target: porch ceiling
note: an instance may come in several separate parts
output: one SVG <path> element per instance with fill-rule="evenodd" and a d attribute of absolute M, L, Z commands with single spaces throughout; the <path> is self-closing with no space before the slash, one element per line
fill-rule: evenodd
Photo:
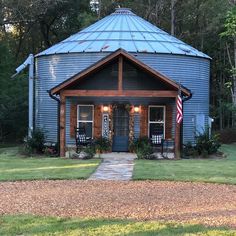
<path fill-rule="evenodd" d="M 119 49 L 91 66 L 58 85 L 51 89 L 50 92 L 52 94 L 62 94 L 66 96 L 77 96 L 79 91 L 81 96 L 127 96 L 148 97 L 152 96 L 169 97 L 175 97 L 177 94 L 180 87 L 181 93 L 185 96 L 191 96 L 191 91 L 181 85 L 177 84 L 177 83 L 161 73 L 153 69 L 142 62 L 127 52 L 122 49 Z M 150 91 L 134 90 L 104 90 L 106 91 L 98 90 L 94 91 L 94 90 L 73 90 L 73 85 L 77 82 L 86 77 L 92 74 L 112 61 L 117 58 L 122 59 L 118 61 L 123 61 L 123 57 L 124 58 L 131 62 L 144 71 L 148 73 L 158 80 L 163 82 L 172 89 L 169 91 L 162 91 L 154 90 Z M 123 83 L 120 80 L 122 80 L 122 77 L 119 81 L 119 83 Z"/>

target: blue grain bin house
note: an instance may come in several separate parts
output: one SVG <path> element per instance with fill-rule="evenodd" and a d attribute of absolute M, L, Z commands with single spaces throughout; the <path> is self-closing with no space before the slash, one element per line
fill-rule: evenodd
<path fill-rule="evenodd" d="M 75 144 L 75 127 L 84 127 L 87 137 L 96 138 L 101 136 L 109 138 L 112 143 L 112 151 L 128 151 L 129 144 L 136 138 L 144 136 L 151 137 L 158 130 L 164 139 L 173 139 L 178 147 L 180 140 L 180 129 L 176 123 L 176 100 L 179 90 L 184 101 L 183 106 L 184 111 L 183 126 L 183 142 L 194 141 L 197 129 L 205 130 L 208 124 L 209 108 L 209 79 L 210 57 L 165 32 L 136 15 L 128 9 L 118 8 L 115 12 L 59 43 L 36 55 L 35 114 L 35 125 L 47 131 L 47 140 L 60 143 L 60 155 L 64 156 L 67 149 Z"/>

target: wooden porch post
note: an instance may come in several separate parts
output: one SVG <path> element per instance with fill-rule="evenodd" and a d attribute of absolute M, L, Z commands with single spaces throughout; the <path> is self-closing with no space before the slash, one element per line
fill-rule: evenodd
<path fill-rule="evenodd" d="M 181 125 L 177 123 L 176 118 L 175 119 L 175 157 L 176 159 L 180 159 L 180 131 Z M 177 101 L 178 97 L 176 97 L 176 103 L 174 104 L 177 104 Z"/>
<path fill-rule="evenodd" d="M 65 156 L 65 116 L 66 112 L 65 103 L 66 100 L 64 95 L 61 96 L 60 109 L 60 156 L 63 157 Z"/>

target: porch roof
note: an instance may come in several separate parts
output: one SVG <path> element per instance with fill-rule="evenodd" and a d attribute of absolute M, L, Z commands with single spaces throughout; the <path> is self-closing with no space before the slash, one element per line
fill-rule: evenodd
<path fill-rule="evenodd" d="M 135 64 L 136 66 L 150 74 L 155 78 L 158 80 L 160 80 L 165 83 L 169 86 L 175 91 L 181 90 L 181 93 L 185 96 L 189 96 L 191 95 L 191 91 L 185 87 L 180 84 L 177 83 L 158 71 L 155 70 L 145 64 L 126 51 L 122 49 L 118 49 L 118 50 L 103 58 L 89 67 L 61 83 L 54 87 L 50 90 L 50 94 L 58 94 L 63 90 L 65 90 L 72 87 L 73 89 L 73 84 L 91 74 L 92 74 L 109 63 L 110 62 L 117 58 L 122 57 Z"/>

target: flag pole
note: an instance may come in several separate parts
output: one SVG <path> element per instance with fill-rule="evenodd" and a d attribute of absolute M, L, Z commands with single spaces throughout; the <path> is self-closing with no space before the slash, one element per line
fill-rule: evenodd
<path fill-rule="evenodd" d="M 181 125 L 183 117 L 182 108 L 181 90 L 181 86 L 179 82 L 179 88 L 178 95 L 176 97 L 176 114 L 175 131 L 175 157 L 176 159 L 180 159 L 181 157 L 180 153 L 181 147 L 180 141 Z"/>
<path fill-rule="evenodd" d="M 180 124 L 177 123 L 177 120 L 175 123 L 175 157 L 176 159 L 180 159 Z M 177 101 L 178 97 L 177 99 L 176 97 L 176 103 Z"/>

